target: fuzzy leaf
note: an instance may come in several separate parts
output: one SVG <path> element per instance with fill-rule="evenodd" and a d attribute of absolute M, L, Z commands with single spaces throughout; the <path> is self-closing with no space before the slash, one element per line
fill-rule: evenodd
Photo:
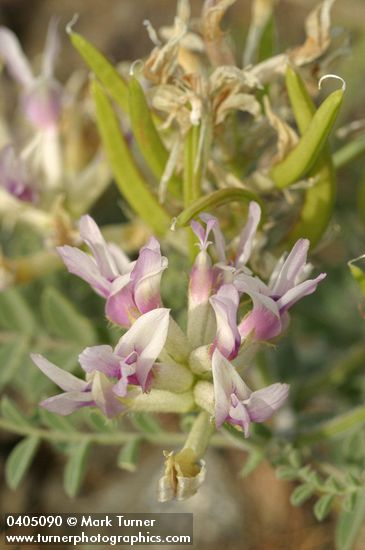
<path fill-rule="evenodd" d="M 29 349 L 29 338 L 27 335 L 21 336 L 13 338 L 2 345 L 0 349 L 0 363 L 1 367 L 0 372 L 0 389 L 7 385 L 13 378 L 23 361 Z"/>
<path fill-rule="evenodd" d="M 261 451 L 257 450 L 259 451 L 254 451 L 250 453 L 243 467 L 239 473 L 239 477 L 244 478 L 248 477 L 263 461 L 265 458 L 265 453 Z"/>
<path fill-rule="evenodd" d="M 333 502 L 334 502 L 334 497 L 335 496 L 326 494 L 321 497 L 316 503 L 313 510 L 315 516 L 318 521 L 322 521 L 323 520 L 327 517 L 331 510 Z"/>
<path fill-rule="evenodd" d="M 5 469 L 5 475 L 7 483 L 12 490 L 16 489 L 24 477 L 35 455 L 41 440 L 37 437 L 32 436 L 24 439 L 14 447 L 6 462 Z"/>
<path fill-rule="evenodd" d="M 140 450 L 142 439 L 137 436 L 136 438 L 126 443 L 122 448 L 118 456 L 117 463 L 119 467 L 130 472 L 136 472 L 137 466 L 139 460 Z"/>
<path fill-rule="evenodd" d="M 43 424 L 48 427 L 54 430 L 59 431 L 64 431 L 69 432 L 75 430 L 75 427 L 70 420 L 70 419 L 51 412 L 47 410 L 42 408 L 43 409 L 39 409 L 40 417 Z"/>
<path fill-rule="evenodd" d="M 298 471 L 294 468 L 287 466 L 281 466 L 276 469 L 276 477 L 281 480 L 293 481 L 294 480 L 298 478 Z"/>
<path fill-rule="evenodd" d="M 309 483 L 305 483 L 295 488 L 291 495 L 290 500 L 291 504 L 294 506 L 300 506 L 303 504 L 313 495 L 314 491 L 314 487 Z"/>
<path fill-rule="evenodd" d="M 73 448 L 72 453 L 65 467 L 64 474 L 64 488 L 66 493 L 70 498 L 74 498 L 77 494 L 80 488 L 84 478 L 87 462 L 88 455 L 92 444 L 87 440 L 82 442 Z"/>
<path fill-rule="evenodd" d="M 150 434 L 161 433 L 162 429 L 158 421 L 150 414 L 141 412 L 130 413 L 129 418 L 134 427 L 138 429 L 139 431 Z"/>
<path fill-rule="evenodd" d="M 18 426 L 29 426 L 30 424 L 29 420 L 28 420 L 12 401 L 9 397 L 4 396 L 1 401 L 1 413 L 4 418 L 10 422 Z"/>
<path fill-rule="evenodd" d="M 10 289 L 0 293 L 0 325 L 7 329 L 27 334 L 31 334 L 37 329 L 37 323 L 30 308 L 21 293 L 18 289 Z"/>
<path fill-rule="evenodd" d="M 85 413 L 85 420 L 92 430 L 96 430 L 100 432 L 112 432 L 118 430 L 112 420 L 107 419 L 99 410 L 90 410 L 85 408 L 83 412 Z"/>

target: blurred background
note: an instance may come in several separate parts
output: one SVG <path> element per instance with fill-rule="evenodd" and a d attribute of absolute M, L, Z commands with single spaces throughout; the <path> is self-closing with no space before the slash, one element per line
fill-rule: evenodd
<path fill-rule="evenodd" d="M 334 548 L 332 518 L 319 525 L 313 517 L 310 504 L 298 509 L 292 507 L 289 502 L 291 483 L 277 480 L 269 464 L 263 463 L 245 481 L 237 476 L 246 459 L 241 451 L 209 450 L 207 480 L 198 495 L 183 503 L 156 504 L 155 488 L 161 473 L 161 449 L 143 445 L 139 469 L 134 474 L 118 469 L 115 463 L 116 449 L 98 448 L 93 450 L 81 494 L 72 501 L 66 496 L 62 487 L 63 458 L 44 442 L 26 479 L 15 492 L 7 488 L 2 476 L 0 490 L 0 512 L 58 513 L 65 512 L 194 512 L 195 548 L 212 550 L 216 548 L 264 550 L 322 550 Z M 271 356 L 276 370 L 288 381 L 293 376 L 311 377 L 362 343 L 365 330 L 359 309 L 360 295 L 346 268 L 348 260 L 365 252 L 364 215 L 358 208 L 358 192 L 365 175 L 363 159 L 359 158 L 350 167 L 340 171 L 338 181 L 339 187 L 335 221 L 329 234 L 314 256 L 314 264 L 329 273 L 327 281 L 316 295 L 305 300 L 296 308 L 291 328 L 292 337 L 282 341 Z M 114 62 L 134 60 L 146 56 L 152 48 L 143 21 L 148 18 L 155 28 L 172 23 L 176 9 L 175 0 L 0 0 L 0 24 L 9 27 L 17 34 L 30 60 L 42 51 L 47 25 L 52 15 L 59 15 L 62 29 L 75 13 L 80 14 L 76 30 L 86 37 Z M 335 3 L 332 18 L 334 27 L 346 28 L 352 52 L 336 63 L 336 72 L 346 79 L 348 87 L 339 125 L 365 117 L 364 96 L 365 55 L 365 2 L 360 0 Z M 307 14 L 317 2 L 313 0 L 278 0 L 275 13 L 279 52 L 304 41 L 303 23 Z M 237 0 L 224 19 L 223 26 L 231 30 L 238 53 L 242 50 L 250 18 L 250 1 Z M 84 313 L 93 319 L 102 318 L 102 304 L 75 278 L 71 289 L 66 276 L 60 283 L 68 294 L 82 297 Z M 65 81 L 74 69 L 85 67 L 63 33 L 63 48 L 58 60 L 56 72 L 60 81 Z M 115 191 L 111 188 L 94 209 L 99 220 L 115 222 L 119 211 L 114 204 Z M 360 374 L 344 383 L 343 392 L 349 399 L 357 401 L 365 398 L 365 386 Z M 0 476 L 7 455 L 19 438 L 12 434 L 0 433 Z M 166 304 L 173 302 L 181 267 L 175 263 L 175 271 L 170 271 Z M 3 85 L 1 103 L 12 102 L 11 86 Z M 198 16 L 203 4 L 202 0 L 191 0 L 192 12 Z M 365 542 L 359 542 L 357 550 L 365 549 Z M 36 301 L 37 286 L 32 289 Z M 174 420 L 165 418 L 166 425 Z M 182 304 L 172 303 L 177 309 Z"/>

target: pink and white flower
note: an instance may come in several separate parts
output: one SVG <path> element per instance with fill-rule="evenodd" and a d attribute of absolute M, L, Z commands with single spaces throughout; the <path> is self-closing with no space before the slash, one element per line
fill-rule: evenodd
<path fill-rule="evenodd" d="M 0 27 L 0 57 L 4 62 L 10 74 L 22 87 L 22 106 L 25 115 L 34 126 L 42 130 L 53 129 L 58 123 L 61 106 L 61 85 L 53 78 L 54 67 L 59 51 L 59 39 L 57 27 L 57 21 L 53 18 L 49 26 L 44 53 L 41 73 L 38 77 L 34 76 L 32 69 L 15 34 L 9 29 L 5 27 Z"/>
<path fill-rule="evenodd" d="M 232 266 L 235 270 L 239 270 L 245 267 L 250 257 L 257 229 L 261 216 L 261 209 L 258 203 L 251 201 L 249 205 L 247 222 L 241 233 L 235 256 L 235 259 Z M 192 222 L 192 227 L 199 239 L 202 246 L 203 243 L 212 244 L 211 242 L 207 241 L 210 231 L 213 233 L 215 249 L 219 262 L 218 266 L 223 267 L 229 265 L 226 254 L 226 246 L 225 241 L 219 226 L 218 220 L 213 216 L 206 213 L 201 213 L 200 218 L 206 225 L 205 232 L 201 225 L 196 222 Z M 196 229 L 200 225 L 199 234 Z"/>
<path fill-rule="evenodd" d="M 306 262 L 310 242 L 306 239 L 299 239 L 285 261 L 280 260 L 271 277 L 268 286 L 257 278 L 253 278 L 243 273 L 236 275 L 234 283 L 239 292 L 246 293 L 252 298 L 253 308 L 240 323 L 238 328 L 242 338 L 252 334 L 256 340 L 269 340 L 279 335 L 286 327 L 289 321 L 288 310 L 298 301 L 305 296 L 312 294 L 316 289 L 319 283 L 327 276 L 323 272 L 314 279 L 303 280 L 308 270 Z"/>
<path fill-rule="evenodd" d="M 160 246 L 157 240 L 152 237 L 147 244 L 140 251 L 139 257 L 135 262 L 131 262 L 118 246 L 106 243 L 97 225 L 90 216 L 83 216 L 79 222 L 80 236 L 92 251 L 92 256 L 74 247 L 66 245 L 57 249 L 61 257 L 69 271 L 85 280 L 97 293 L 106 299 L 106 316 L 113 322 L 121 326 L 128 327 L 142 314 L 157 308 L 161 307 L 160 282 L 163 270 L 167 267 L 167 259 L 161 255 Z"/>
<path fill-rule="evenodd" d="M 217 428 L 220 428 L 224 422 L 240 426 L 247 438 L 250 434 L 250 426 L 252 422 L 260 423 L 269 419 L 282 405 L 288 397 L 289 387 L 287 384 L 276 383 L 260 390 L 252 392 L 242 379 L 236 370 L 217 348 L 213 353 L 212 362 L 212 366 L 214 389 L 214 398 L 215 420 Z"/>
<path fill-rule="evenodd" d="M 233 284 L 226 284 L 221 286 L 217 293 L 209 299 L 215 313 L 217 329 L 215 339 L 213 343 L 213 349 L 218 348 L 225 357 L 230 360 L 236 358 L 241 342 L 241 337 L 237 327 L 237 313 L 239 302 L 239 293 Z"/>
<path fill-rule="evenodd" d="M 29 176 L 29 170 L 22 160 L 22 159 L 17 156 L 14 149 L 11 145 L 7 145 L 0 150 L 0 186 L 4 188 L 9 194 L 21 201 L 33 203 L 37 201 L 38 193 L 34 183 Z"/>
<path fill-rule="evenodd" d="M 90 406 L 97 406 L 108 417 L 113 417 L 121 413 L 125 408 L 120 398 L 128 396 L 128 386 L 140 387 L 142 391 L 146 391 L 151 381 L 151 372 L 164 346 L 167 336 L 169 321 L 169 309 L 160 308 L 142 315 L 135 323 L 120 339 L 115 349 L 108 345 L 95 346 L 86 348 L 79 356 L 80 365 L 86 373 L 86 380 L 82 380 L 58 367 L 39 354 L 32 354 L 32 361 L 57 385 L 64 390 L 63 394 L 57 395 L 43 401 L 41 405 L 51 411 L 63 415 L 68 415 L 81 407 Z"/>

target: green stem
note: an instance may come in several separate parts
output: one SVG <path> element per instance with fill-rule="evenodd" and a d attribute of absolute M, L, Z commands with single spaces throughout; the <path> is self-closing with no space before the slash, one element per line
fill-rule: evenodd
<path fill-rule="evenodd" d="M 302 434 L 298 439 L 298 443 L 303 444 L 315 443 L 322 440 L 331 439 L 356 426 L 365 423 L 365 406 L 360 406 L 344 414 L 338 416 L 328 421 L 324 422 L 317 427 Z"/>
<path fill-rule="evenodd" d="M 141 434 L 134 432 L 119 432 L 97 433 L 91 433 L 74 431 L 70 432 L 38 428 L 31 425 L 21 424 L 14 424 L 6 420 L 0 418 L 0 429 L 20 435 L 25 436 L 32 436 L 39 437 L 46 440 L 61 442 L 76 442 L 89 441 L 99 445 L 114 446 L 119 446 L 125 443 L 135 440 L 136 436 L 140 436 L 145 440 L 155 445 L 167 446 L 171 445 L 180 446 L 185 442 L 187 434 L 171 432 L 163 432 L 147 434 L 145 433 Z M 216 447 L 229 448 L 235 446 L 220 435 L 216 433 L 211 440 L 211 444 Z"/>
<path fill-rule="evenodd" d="M 252 201 L 258 202 L 264 214 L 264 204 L 258 195 L 248 190 L 237 188 L 228 188 L 215 191 L 196 200 L 182 211 L 175 220 L 175 226 L 178 227 L 186 226 L 189 222 L 201 212 L 205 211 L 210 211 L 214 208 L 228 204 L 232 202 L 244 203 L 246 204 Z"/>
<path fill-rule="evenodd" d="M 215 428 L 211 421 L 211 415 L 203 410 L 196 418 L 194 422 L 184 445 L 183 449 L 192 449 L 195 453 L 198 459 L 199 458 L 203 457 L 208 446 L 210 440 L 214 432 Z"/>

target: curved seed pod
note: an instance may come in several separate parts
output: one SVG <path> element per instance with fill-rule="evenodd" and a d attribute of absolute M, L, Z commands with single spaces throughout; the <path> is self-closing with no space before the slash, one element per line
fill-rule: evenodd
<path fill-rule="evenodd" d="M 254 201 L 260 204 L 262 210 L 265 208 L 260 197 L 254 193 L 243 189 L 235 188 L 228 188 L 226 189 L 218 190 L 206 196 L 201 197 L 193 202 L 180 213 L 174 220 L 171 229 L 173 230 L 177 227 L 185 226 L 195 217 L 201 212 L 206 211 L 204 210 L 210 211 L 214 208 L 233 202 L 242 202 L 249 203 L 250 201 Z"/>
<path fill-rule="evenodd" d="M 117 185 L 121 193 L 135 212 L 158 234 L 163 234 L 170 224 L 170 216 L 158 202 L 156 198 L 145 183 L 136 166 L 120 128 L 120 124 L 111 104 L 100 85 L 94 80 L 91 89 L 96 107 L 96 117 L 103 144 L 113 172 Z"/>
<path fill-rule="evenodd" d="M 198 152 L 199 136 L 200 136 L 201 126 L 192 126 L 189 131 L 185 139 L 184 152 L 184 203 L 186 207 L 193 201 L 199 198 L 201 191 L 201 161 L 196 166 L 196 160 Z"/>
<path fill-rule="evenodd" d="M 164 145 L 154 123 L 152 115 L 146 100 L 144 92 L 138 80 L 132 76 L 128 86 L 129 92 L 128 96 L 129 102 L 129 111 L 132 130 L 137 143 L 144 159 L 155 177 L 159 180 L 162 178 L 169 158 L 169 154 Z M 171 191 L 178 195 L 181 188 L 181 184 L 176 176 L 172 176 L 170 180 Z"/>
<path fill-rule="evenodd" d="M 79 34 L 71 31 L 69 33 L 71 42 L 87 64 L 95 74 L 100 81 L 111 96 L 126 114 L 128 111 L 128 88 L 125 82 L 114 67 L 105 57 L 102 53 L 83 37 Z"/>
<path fill-rule="evenodd" d="M 302 138 L 293 151 L 282 161 L 271 169 L 270 175 L 277 187 L 284 188 L 301 179 L 313 166 L 323 149 L 329 134 L 332 129 L 334 124 L 343 99 L 344 90 L 336 90 L 327 97 L 319 108 L 314 114 L 312 119 L 305 130 Z"/>
<path fill-rule="evenodd" d="M 285 239 L 286 245 L 290 245 L 297 241 L 298 238 L 303 237 L 308 238 L 313 246 L 317 243 L 327 227 L 331 217 L 334 203 L 336 190 L 335 173 L 331 155 L 326 145 L 309 174 L 309 177 L 315 180 L 314 185 L 305 191 L 299 218 Z M 315 115 L 315 107 L 301 78 L 293 69 L 289 67 L 286 74 L 286 85 L 294 115 L 301 134 L 305 133 Z"/>

